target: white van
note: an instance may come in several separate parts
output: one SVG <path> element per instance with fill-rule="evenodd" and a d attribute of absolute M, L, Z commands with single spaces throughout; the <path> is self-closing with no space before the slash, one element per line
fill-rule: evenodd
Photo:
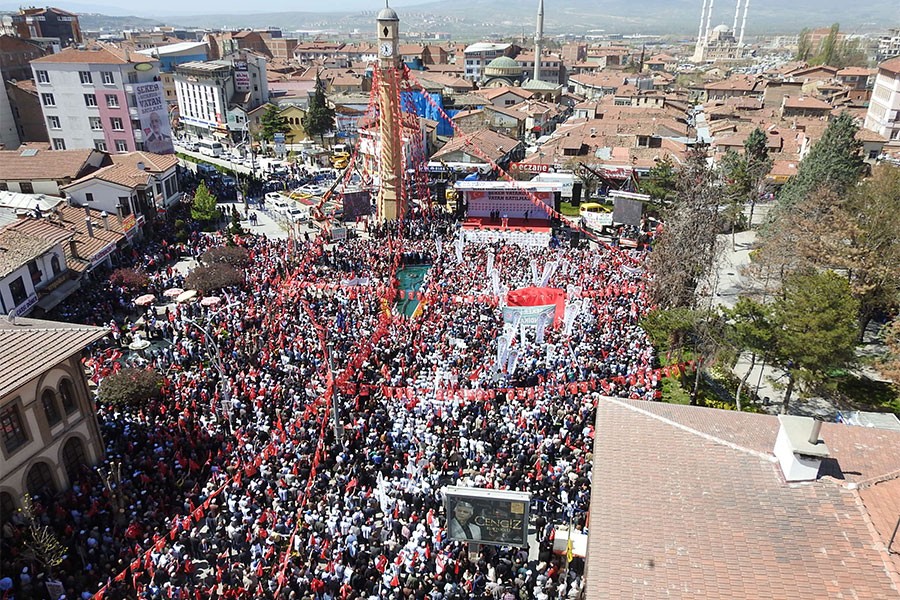
<path fill-rule="evenodd" d="M 223 147 L 221 143 L 207 140 L 201 140 L 197 142 L 197 149 L 201 154 L 214 157 L 220 157 L 223 152 Z"/>

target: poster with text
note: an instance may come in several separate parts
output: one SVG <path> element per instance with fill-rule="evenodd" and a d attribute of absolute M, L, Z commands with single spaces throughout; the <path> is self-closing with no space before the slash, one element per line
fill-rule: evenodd
<path fill-rule="evenodd" d="M 174 154 L 174 148 L 166 103 L 164 97 L 162 82 L 147 82 L 134 85 L 135 95 L 143 137 L 144 148 L 149 152 L 160 154 Z"/>

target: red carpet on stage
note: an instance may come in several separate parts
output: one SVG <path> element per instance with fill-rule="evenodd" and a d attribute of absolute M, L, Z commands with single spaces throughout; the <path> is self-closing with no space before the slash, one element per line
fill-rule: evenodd
<path fill-rule="evenodd" d="M 507 230 L 518 231 L 530 231 L 536 233 L 547 233 L 551 230 L 549 220 L 542 220 L 532 219 L 526 220 L 522 218 L 509 218 L 508 223 Z M 467 217 L 463 224 L 463 229 L 503 230 L 502 224 L 501 220 L 478 217 Z"/>

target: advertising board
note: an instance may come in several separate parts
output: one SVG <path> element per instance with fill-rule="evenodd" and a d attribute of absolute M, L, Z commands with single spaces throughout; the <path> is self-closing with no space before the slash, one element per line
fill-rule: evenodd
<path fill-rule="evenodd" d="M 521 547 L 527 547 L 529 513 L 531 494 L 526 492 L 505 491 L 481 488 L 449 486 L 443 489 L 448 526 L 449 539 L 466 542 Z"/>

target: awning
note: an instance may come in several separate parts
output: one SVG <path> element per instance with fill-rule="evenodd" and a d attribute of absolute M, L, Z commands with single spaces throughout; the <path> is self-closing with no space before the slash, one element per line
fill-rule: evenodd
<path fill-rule="evenodd" d="M 38 307 L 46 311 L 51 310 L 68 297 L 69 295 L 80 287 L 80 281 L 76 280 L 68 280 L 48 294 L 40 299 L 37 303 Z"/>

